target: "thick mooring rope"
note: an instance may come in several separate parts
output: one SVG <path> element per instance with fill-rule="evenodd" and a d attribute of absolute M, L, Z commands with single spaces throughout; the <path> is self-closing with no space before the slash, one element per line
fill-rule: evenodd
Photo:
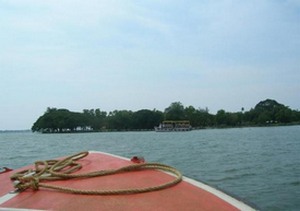
<path fill-rule="evenodd" d="M 11 178 L 14 182 L 16 189 L 22 191 L 28 188 L 32 188 L 34 190 L 38 190 L 40 187 L 50 189 L 56 190 L 69 193 L 77 194 L 100 195 L 111 195 L 130 194 L 134 194 L 155 191 L 164 189 L 175 185 L 182 181 L 182 175 L 179 171 L 174 168 L 170 166 L 158 163 L 143 163 L 130 165 L 116 169 L 102 170 L 87 173 L 79 174 L 72 174 L 81 168 L 82 168 L 82 165 L 76 161 L 85 157 L 90 153 L 88 152 L 82 152 L 77 154 L 73 155 L 61 160 L 53 160 L 39 161 L 35 162 L 35 170 L 30 169 L 13 174 Z M 106 190 L 91 190 L 75 189 L 67 187 L 51 185 L 50 184 L 42 183 L 39 181 L 54 180 L 81 179 L 109 175 L 125 172 L 139 171 L 146 169 L 155 169 L 165 171 L 175 175 L 176 177 L 171 181 L 160 185 L 142 188 L 130 188 L 126 189 Z"/>

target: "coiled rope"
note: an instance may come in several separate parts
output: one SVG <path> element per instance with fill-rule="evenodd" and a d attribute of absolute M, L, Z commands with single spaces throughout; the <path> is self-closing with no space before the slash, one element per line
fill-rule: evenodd
<path fill-rule="evenodd" d="M 160 190 L 173 186 L 181 182 L 182 178 L 182 174 L 176 169 L 170 166 L 158 163 L 142 163 L 130 165 L 116 169 L 102 170 L 87 173 L 77 174 L 72 174 L 82 168 L 82 165 L 76 161 L 81 159 L 87 156 L 90 152 L 80 152 L 80 153 L 73 155 L 61 160 L 56 160 L 36 161 L 34 170 L 30 169 L 15 173 L 11 176 L 11 180 L 13 180 L 15 188 L 20 191 L 30 188 L 34 190 L 37 190 L 42 187 L 43 188 L 51 189 L 64 192 L 76 194 L 99 195 L 109 195 L 132 194 L 142 193 Z M 76 189 L 67 187 L 59 186 L 43 183 L 40 181 L 55 180 L 80 179 L 103 176 L 127 172 L 139 171 L 146 169 L 155 169 L 165 171 L 175 175 L 174 180 L 155 186 L 148 187 L 142 188 L 134 188 L 110 190 L 90 190 Z"/>

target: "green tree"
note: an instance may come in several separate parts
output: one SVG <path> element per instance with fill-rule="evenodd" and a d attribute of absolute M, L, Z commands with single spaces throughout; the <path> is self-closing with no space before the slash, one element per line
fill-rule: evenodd
<path fill-rule="evenodd" d="M 189 106 L 185 108 L 184 111 L 184 115 L 187 119 L 188 120 L 189 120 L 191 125 L 194 127 L 198 127 L 199 126 L 198 124 L 197 111 L 193 106 Z"/>
<path fill-rule="evenodd" d="M 143 109 L 133 113 L 132 118 L 132 125 L 134 129 L 152 129 L 160 123 L 163 119 L 163 113 L 159 111 L 153 110 L 153 111 L 145 109 Z"/>
<path fill-rule="evenodd" d="M 222 110 L 218 110 L 216 116 L 216 121 L 217 125 L 226 125 L 227 121 L 226 117 L 226 113 L 225 110 L 221 109 Z"/>
<path fill-rule="evenodd" d="M 165 120 L 182 120 L 186 119 L 184 108 L 184 106 L 179 102 L 172 102 L 170 106 L 166 108 L 164 114 L 165 112 Z"/>
<path fill-rule="evenodd" d="M 132 124 L 132 118 L 133 112 L 131 111 L 123 110 L 117 111 L 119 110 L 114 110 L 114 111 L 109 113 L 108 118 L 107 128 L 111 129 L 120 130 L 128 130 L 133 129 Z"/>

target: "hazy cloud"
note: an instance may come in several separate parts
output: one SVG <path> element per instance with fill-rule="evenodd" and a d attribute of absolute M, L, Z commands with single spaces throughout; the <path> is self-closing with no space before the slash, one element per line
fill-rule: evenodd
<path fill-rule="evenodd" d="M 171 102 L 180 101 L 186 106 L 207 107 L 212 113 L 222 108 L 229 111 L 238 111 L 242 107 L 248 110 L 261 100 L 272 98 L 295 109 L 300 109 L 299 95 L 300 39 L 300 1 L 294 0 L 239 1 L 235 0 L 200 1 L 122 1 L 118 0 L 102 1 L 95 0 L 79 1 L 0 0 L 0 83 L 2 108 L 0 115 L 5 121 L 1 121 L 0 129 L 17 129 L 30 128 L 34 121 L 49 107 L 62 107 L 79 111 L 83 109 L 98 108 L 108 111 L 115 109 L 165 109 Z"/>

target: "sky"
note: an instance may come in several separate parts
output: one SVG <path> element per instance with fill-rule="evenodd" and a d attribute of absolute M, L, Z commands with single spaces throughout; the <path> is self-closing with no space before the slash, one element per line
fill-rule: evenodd
<path fill-rule="evenodd" d="M 83 109 L 99 109 L 103 111 L 153 109 L 162 111 L 174 102 L 181 102 L 185 107 L 206 108 L 213 114 L 222 109 L 229 112 L 239 112 L 243 106 L 246 112 L 262 100 L 273 99 L 295 110 L 300 110 L 300 0 L 201 0 L 145 0 L 141 1 L 125 0 L 46 0 L 0 0 L 0 130 L 17 130 L 30 129 L 39 116 L 43 115 L 47 108 L 64 108 L 81 113 Z"/>

